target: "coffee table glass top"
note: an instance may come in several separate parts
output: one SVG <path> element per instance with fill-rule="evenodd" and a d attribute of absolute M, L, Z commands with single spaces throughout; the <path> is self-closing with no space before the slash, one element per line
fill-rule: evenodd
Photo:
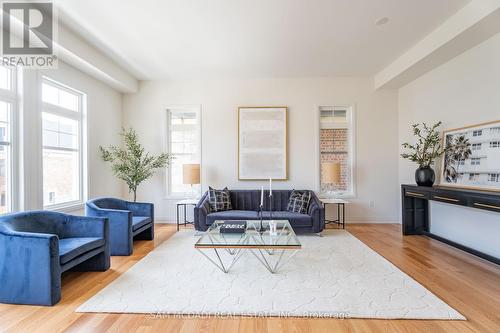
<path fill-rule="evenodd" d="M 288 220 L 274 220 L 277 225 L 277 231 L 275 235 L 270 235 L 269 220 L 263 221 L 262 224 L 265 230 L 263 233 L 259 232 L 260 224 L 260 220 L 247 220 L 247 230 L 243 233 L 220 233 L 220 227 L 224 221 L 215 221 L 196 243 L 194 248 L 248 248 L 271 249 L 301 249 L 301 244 L 291 226 Z"/>

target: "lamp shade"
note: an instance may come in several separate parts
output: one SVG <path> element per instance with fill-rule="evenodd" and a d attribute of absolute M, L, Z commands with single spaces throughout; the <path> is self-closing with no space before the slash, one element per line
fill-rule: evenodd
<path fill-rule="evenodd" d="M 340 183 L 341 174 L 340 163 L 338 162 L 325 162 L 327 163 L 322 163 L 321 168 L 322 168 L 321 177 L 322 183 L 339 185 Z"/>
<path fill-rule="evenodd" d="M 200 184 L 200 164 L 183 164 L 183 184 L 189 184 L 191 185 L 196 184 Z"/>

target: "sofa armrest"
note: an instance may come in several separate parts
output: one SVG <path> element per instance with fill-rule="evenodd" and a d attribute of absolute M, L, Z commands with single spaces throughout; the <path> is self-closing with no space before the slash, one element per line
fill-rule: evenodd
<path fill-rule="evenodd" d="M 195 228 L 196 230 L 203 231 L 207 229 L 206 222 L 206 218 L 210 211 L 208 200 L 208 192 L 206 192 L 202 197 L 195 207 L 194 210 L 194 220 Z"/>
<path fill-rule="evenodd" d="M 107 217 L 110 221 L 121 221 L 124 223 L 131 222 L 132 212 L 128 210 L 108 209 L 100 208 L 95 205 L 91 203 L 87 203 L 85 207 L 86 216 L 99 217 Z"/>
<path fill-rule="evenodd" d="M 98 237 L 106 239 L 108 238 L 109 228 L 109 222 L 107 217 L 78 216 L 68 216 L 68 222 L 63 231 L 64 235 L 63 236 L 64 238 L 69 237 Z"/>
<path fill-rule="evenodd" d="M 309 207 L 308 214 L 312 217 L 313 223 L 313 232 L 320 232 L 324 229 L 325 225 L 325 215 L 324 208 L 322 203 L 314 192 L 312 192 L 311 202 Z"/>
<path fill-rule="evenodd" d="M 61 271 L 59 261 L 59 255 L 58 236 L 51 234 L 46 234 L 25 232 L 21 232 L 4 229 L 0 231 L 0 268 L 0 281 L 2 281 L 2 286 L 0 289 L 0 302 L 22 304 L 52 305 L 56 303 L 60 300 L 60 277 Z"/>
<path fill-rule="evenodd" d="M 127 208 L 130 212 L 131 211 L 134 216 L 145 216 L 150 217 L 153 221 L 154 217 L 154 205 L 151 203 L 128 202 L 127 203 L 126 201 Z"/>

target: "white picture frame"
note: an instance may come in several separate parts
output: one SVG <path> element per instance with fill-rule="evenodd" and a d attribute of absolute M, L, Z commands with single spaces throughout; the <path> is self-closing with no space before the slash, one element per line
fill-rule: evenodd
<path fill-rule="evenodd" d="M 288 107 L 238 107 L 238 180 L 266 180 L 270 178 L 274 180 L 288 180 L 288 158 L 287 153 L 288 135 L 287 131 L 288 115 Z"/>

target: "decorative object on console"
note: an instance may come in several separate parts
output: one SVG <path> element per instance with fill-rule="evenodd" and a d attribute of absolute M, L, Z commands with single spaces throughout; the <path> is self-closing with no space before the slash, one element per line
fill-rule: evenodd
<path fill-rule="evenodd" d="M 326 162 L 321 164 L 322 169 L 321 172 L 321 180 L 323 184 L 331 184 L 337 187 L 340 185 L 341 179 L 341 167 L 340 162 L 336 161 L 337 162 Z M 336 197 L 342 194 L 342 192 L 336 191 L 329 191 L 325 193 L 327 197 Z"/>
<path fill-rule="evenodd" d="M 419 167 L 415 172 L 415 180 L 418 186 L 432 186 L 435 181 L 435 172 L 431 167 L 436 159 L 444 153 L 444 150 L 440 142 L 440 137 L 438 129 L 442 122 L 438 122 L 429 127 L 426 123 L 412 125 L 414 135 L 417 139 L 416 144 L 404 143 L 401 146 L 408 151 L 401 154 L 401 157 L 417 163 Z"/>
<path fill-rule="evenodd" d="M 240 180 L 263 180 L 270 177 L 276 180 L 287 180 L 287 107 L 240 107 L 238 110 L 238 174 Z"/>
<path fill-rule="evenodd" d="M 309 191 L 300 191 L 292 190 L 292 192 L 289 198 L 287 210 L 291 212 L 294 212 L 302 214 L 306 214 L 308 210 L 310 201 L 311 199 L 311 192 Z"/>
<path fill-rule="evenodd" d="M 210 211 L 213 212 L 225 211 L 232 210 L 232 207 L 229 192 L 226 186 L 223 190 L 216 190 L 209 186 L 208 194 Z"/>
<path fill-rule="evenodd" d="M 140 184 L 151 177 L 157 169 L 163 168 L 169 165 L 172 159 L 172 155 L 167 153 L 163 153 L 156 156 L 153 156 L 146 152 L 140 143 L 137 133 L 132 128 L 126 129 L 123 128 L 121 135 L 123 138 L 123 144 L 124 148 L 116 146 L 111 146 L 107 149 L 100 146 L 101 157 L 104 161 L 112 163 L 112 170 L 116 177 L 126 182 L 129 189 L 129 193 L 133 193 L 134 203 L 137 198 L 137 189 Z"/>
<path fill-rule="evenodd" d="M 449 130 L 444 131 L 443 136 L 443 144 L 447 148 L 441 161 L 441 170 L 439 180 L 439 185 L 483 190 L 500 191 L 500 171 L 499 167 L 500 159 L 500 121 L 496 121 Z"/>
<path fill-rule="evenodd" d="M 190 185 L 190 190 L 189 197 L 194 198 L 199 197 L 193 190 L 193 185 L 200 184 L 200 164 L 183 164 L 183 184 Z"/>

